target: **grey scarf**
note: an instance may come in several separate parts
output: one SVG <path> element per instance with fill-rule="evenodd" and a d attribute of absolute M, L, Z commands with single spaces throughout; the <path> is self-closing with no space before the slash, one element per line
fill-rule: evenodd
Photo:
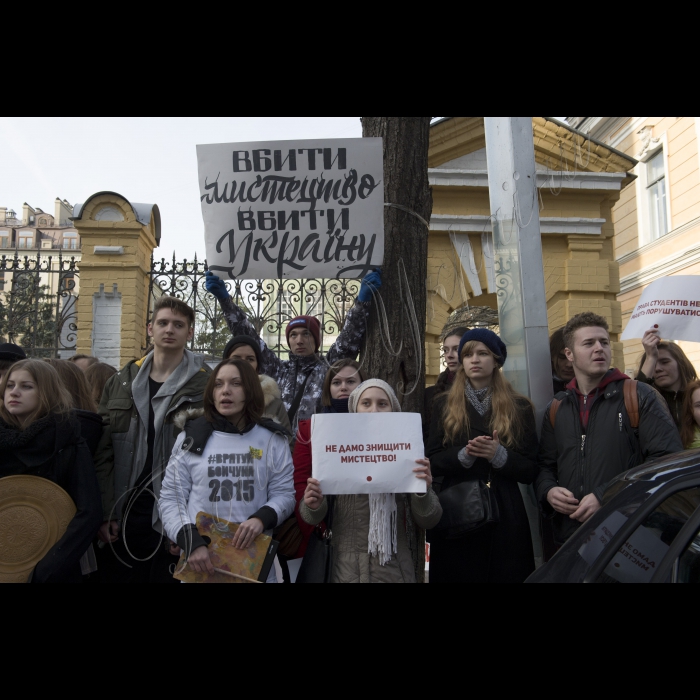
<path fill-rule="evenodd" d="M 490 411 L 492 403 L 492 391 L 491 386 L 481 390 L 474 390 L 470 383 L 467 381 L 465 393 L 468 400 L 479 414 L 483 417 Z"/>

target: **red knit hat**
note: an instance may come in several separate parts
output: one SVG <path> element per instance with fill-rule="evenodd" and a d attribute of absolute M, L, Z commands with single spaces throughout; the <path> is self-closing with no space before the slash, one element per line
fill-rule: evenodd
<path fill-rule="evenodd" d="M 304 328 L 308 330 L 314 338 L 316 346 L 316 353 L 320 349 L 321 343 L 321 329 L 319 320 L 317 318 L 309 316 L 301 316 L 292 320 L 287 327 L 286 332 L 287 343 L 289 344 L 290 335 L 293 330 L 300 328 Z"/>

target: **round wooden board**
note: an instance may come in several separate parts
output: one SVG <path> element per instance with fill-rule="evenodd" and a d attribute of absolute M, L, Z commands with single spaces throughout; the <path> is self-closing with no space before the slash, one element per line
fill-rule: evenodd
<path fill-rule="evenodd" d="M 14 476 L 0 479 L 0 583 L 25 583 L 36 566 L 64 535 L 77 510 L 70 496 L 61 488 L 53 482 L 35 476 Z"/>

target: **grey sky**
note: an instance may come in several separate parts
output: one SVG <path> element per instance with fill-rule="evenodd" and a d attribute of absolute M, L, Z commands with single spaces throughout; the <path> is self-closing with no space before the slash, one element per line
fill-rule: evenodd
<path fill-rule="evenodd" d="M 204 143 L 319 138 L 349 138 L 362 136 L 359 117 L 0 117 L 0 148 L 3 155 L 0 171 L 0 204 L 21 213 L 23 202 L 52 214 L 56 196 L 75 204 L 100 191 L 116 191 L 132 201 L 159 204 L 163 225 L 162 245 L 157 254 L 168 258 L 176 250 L 178 258 L 192 258 L 196 251 L 203 258 L 204 248 L 202 215 L 199 203 L 196 144 Z"/>
<path fill-rule="evenodd" d="M 21 213 L 23 202 L 52 214 L 56 196 L 75 204 L 100 191 L 116 191 L 132 201 L 158 204 L 162 214 L 163 238 L 158 254 L 169 258 L 175 250 L 179 259 L 204 255 L 203 226 L 199 202 L 196 144 L 315 138 L 348 138 L 361 136 L 360 117 L 0 117 L 0 148 L 3 155 L 0 170 L 0 204 Z"/>

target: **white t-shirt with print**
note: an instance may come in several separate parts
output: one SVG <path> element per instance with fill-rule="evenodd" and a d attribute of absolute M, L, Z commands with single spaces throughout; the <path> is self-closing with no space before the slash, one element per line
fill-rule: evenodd
<path fill-rule="evenodd" d="M 161 516 L 168 536 L 175 543 L 182 528 L 190 524 L 196 524 L 197 514 L 204 512 L 233 523 L 243 523 L 265 506 L 275 510 L 280 525 L 293 515 L 296 503 L 294 484 L 294 468 L 288 440 L 259 426 L 244 435 L 214 432 L 200 456 L 181 450 L 187 435 L 183 431 L 177 439 L 165 476 L 159 502 Z"/>

